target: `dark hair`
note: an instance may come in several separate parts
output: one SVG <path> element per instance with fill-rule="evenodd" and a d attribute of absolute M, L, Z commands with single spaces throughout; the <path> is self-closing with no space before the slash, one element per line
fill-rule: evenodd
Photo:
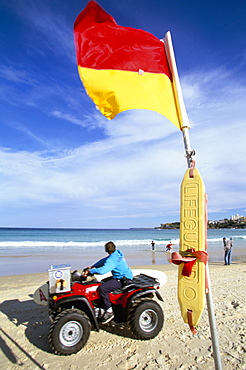
<path fill-rule="evenodd" d="M 111 241 L 109 243 L 108 241 L 105 245 L 105 249 L 107 253 L 112 254 L 116 249 L 116 248 L 115 244 Z"/>

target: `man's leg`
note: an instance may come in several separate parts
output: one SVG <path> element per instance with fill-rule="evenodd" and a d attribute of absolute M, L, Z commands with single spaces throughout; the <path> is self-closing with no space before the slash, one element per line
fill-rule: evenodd
<path fill-rule="evenodd" d="M 119 288 L 121 288 L 121 281 L 113 278 L 105 282 L 100 286 L 99 285 L 98 291 L 103 301 L 104 308 L 107 310 L 110 306 L 111 308 L 111 303 L 109 299 L 109 293 Z"/>
<path fill-rule="evenodd" d="M 225 265 L 228 265 L 228 250 L 225 250 L 225 258 L 224 256 Z"/>
<path fill-rule="evenodd" d="M 109 293 L 121 287 L 122 285 L 120 280 L 111 278 L 113 279 L 111 279 L 103 283 L 98 289 L 98 291 L 103 301 L 103 303 L 105 310 L 104 314 L 102 318 L 102 324 L 106 324 L 107 323 L 111 320 L 113 319 L 114 315 L 109 297 Z"/>
<path fill-rule="evenodd" d="M 232 264 L 231 263 L 231 250 L 228 250 L 228 265 Z"/>

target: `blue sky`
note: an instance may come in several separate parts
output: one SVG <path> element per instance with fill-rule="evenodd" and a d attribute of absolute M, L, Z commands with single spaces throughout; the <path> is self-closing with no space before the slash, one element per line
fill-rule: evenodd
<path fill-rule="evenodd" d="M 88 2 L 83 0 L 2 0 L 0 4 L 0 53 L 0 112 L 0 227 L 50 227 L 107 228 L 154 227 L 166 222 L 178 221 L 180 185 L 187 166 L 184 154 L 182 134 L 174 125 L 155 112 L 134 110 L 122 113 L 110 122 L 98 112 L 86 94 L 79 79 L 75 57 L 73 34 L 73 24 L 77 16 Z M 242 0 L 232 1 L 207 0 L 203 2 L 195 0 L 126 0 L 122 1 L 100 0 L 99 4 L 114 17 L 119 25 L 143 29 L 162 39 L 167 31 L 171 31 L 185 103 L 191 125 L 190 134 L 191 145 L 196 151 L 196 165 L 202 175 L 208 195 L 209 219 L 221 219 L 238 213 L 246 216 L 246 166 L 245 161 L 246 123 L 246 2 Z"/>

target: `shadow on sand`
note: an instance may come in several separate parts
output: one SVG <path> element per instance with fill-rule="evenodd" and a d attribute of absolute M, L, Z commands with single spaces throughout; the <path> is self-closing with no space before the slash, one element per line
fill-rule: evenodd
<path fill-rule="evenodd" d="M 48 341 L 48 335 L 50 324 L 48 316 L 48 307 L 36 305 L 33 300 L 21 301 L 17 299 L 7 300 L 0 304 L 0 311 L 8 317 L 9 321 L 18 327 L 18 326 L 22 325 L 26 327 L 25 332 L 26 338 L 36 347 L 42 351 L 49 353 L 52 353 Z M 7 338 L 32 361 L 38 368 L 43 369 L 43 367 L 39 364 L 18 344 L 16 340 L 12 337 L 4 330 L 0 328 L 0 347 L 5 355 L 13 364 L 17 363 L 17 359 L 12 350 L 8 347 L 3 337 Z M 120 337 L 134 338 L 127 326 L 123 325 L 118 325 L 113 322 L 105 325 L 100 325 L 100 330 L 107 332 Z"/>
<path fill-rule="evenodd" d="M 51 353 L 48 342 L 48 336 L 47 338 L 50 323 L 48 317 L 48 308 L 36 305 L 32 300 L 22 301 L 22 302 L 17 299 L 12 300 L 7 300 L 0 304 L 0 311 L 8 317 L 9 321 L 17 327 L 21 325 L 25 326 L 25 336 L 34 346 L 45 352 Z M 0 328 L 0 348 L 9 361 L 17 365 L 17 359 L 13 352 L 7 344 L 5 340 L 7 338 L 22 352 L 40 369 L 44 369 L 42 365 L 41 365 L 19 344 L 14 337 L 9 334 L 6 329 Z"/>

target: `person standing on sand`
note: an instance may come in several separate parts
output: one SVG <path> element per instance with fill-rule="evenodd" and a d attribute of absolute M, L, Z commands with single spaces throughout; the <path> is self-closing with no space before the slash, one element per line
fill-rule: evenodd
<path fill-rule="evenodd" d="M 230 240 L 225 238 L 224 236 L 223 238 L 224 254 L 224 259 L 225 265 L 230 265 L 231 263 L 231 249 L 233 246 L 233 241 L 231 237 Z"/>
<path fill-rule="evenodd" d="M 226 237 L 223 237 L 223 241 L 224 255 L 224 260 L 225 264 L 224 262 L 225 266 L 227 264 L 226 261 L 227 263 L 226 259 L 227 261 L 226 254 Z"/>
<path fill-rule="evenodd" d="M 228 252 L 228 265 L 232 264 L 231 263 L 231 257 L 233 244 L 233 240 L 231 236 L 229 242 L 229 244 L 230 248 Z"/>

